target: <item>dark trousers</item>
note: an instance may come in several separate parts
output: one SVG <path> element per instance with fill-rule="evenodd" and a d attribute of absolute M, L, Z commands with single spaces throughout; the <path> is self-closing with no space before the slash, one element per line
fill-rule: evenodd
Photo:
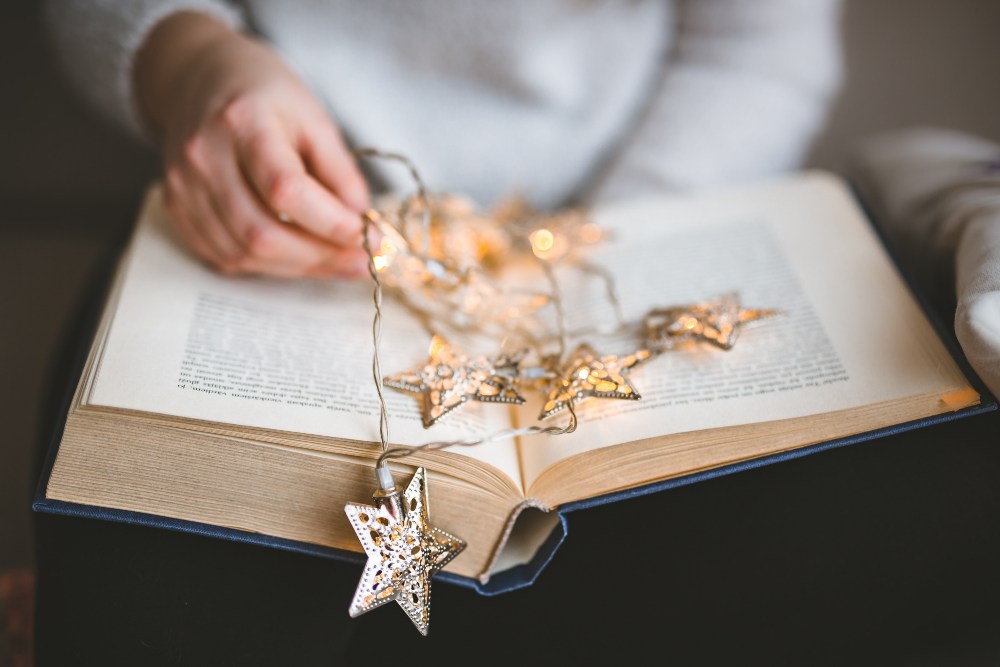
<path fill-rule="evenodd" d="M 864 443 L 570 515 L 568 539 L 533 587 L 489 599 L 442 582 L 434 586 L 430 638 L 421 638 L 394 604 L 352 621 L 346 613 L 361 566 L 162 530 L 48 515 L 37 515 L 38 595 L 37 635 L 39 665 L 217 665 L 458 664 L 620 664 L 625 660 L 651 660 L 651 664 L 1000 663 L 1000 413 L 991 413 Z M 73 363 L 65 362 L 54 384 L 59 398 L 74 380 Z M 48 418 L 53 423 L 62 406 L 55 397 Z"/>

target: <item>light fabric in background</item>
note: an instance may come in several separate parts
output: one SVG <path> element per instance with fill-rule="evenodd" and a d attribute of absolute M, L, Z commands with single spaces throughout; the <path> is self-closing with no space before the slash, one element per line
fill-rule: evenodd
<path fill-rule="evenodd" d="M 876 216 L 899 251 L 903 262 L 930 294 L 954 288 L 956 296 L 955 332 L 968 360 L 994 394 L 1000 396 L 1000 145 L 964 133 L 943 129 L 919 128 L 888 133 L 868 141 L 859 154 L 858 181 L 876 207 Z"/>
<path fill-rule="evenodd" d="M 139 132 L 130 83 L 132 61 L 144 34 L 168 12 L 188 9 L 206 12 L 231 25 L 244 25 L 269 41 L 319 94 L 354 145 L 370 145 L 402 152 L 418 163 L 425 181 L 440 190 L 460 191 L 487 205 L 516 191 L 543 208 L 578 201 L 627 197 L 669 189 L 698 187 L 764 176 L 799 166 L 824 121 L 840 75 L 839 0 L 635 0 L 627 2 L 596 0 L 507 0 L 439 0 L 430 3 L 407 0 L 241 0 L 49 0 L 47 15 L 57 53 L 82 94 L 117 123 Z M 380 174 L 392 186 L 409 187 L 405 172 L 387 171 Z"/>

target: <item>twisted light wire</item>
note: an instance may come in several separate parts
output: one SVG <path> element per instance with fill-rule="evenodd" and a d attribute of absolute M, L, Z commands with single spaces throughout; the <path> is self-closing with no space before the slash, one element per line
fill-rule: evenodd
<path fill-rule="evenodd" d="M 387 467 L 388 461 L 400 461 L 419 452 L 434 451 L 457 446 L 467 447 L 481 445 L 506 439 L 537 435 L 559 435 L 573 433 L 578 425 L 578 418 L 571 400 L 567 405 L 570 418 L 565 426 L 532 426 L 501 430 L 480 438 L 445 441 L 434 441 L 415 446 L 389 444 L 389 416 L 383 390 L 383 377 L 380 360 L 383 287 L 375 261 L 376 254 L 371 243 L 371 233 L 377 226 L 377 212 L 370 209 L 362 214 L 363 230 L 362 246 L 368 258 L 368 270 L 374 285 L 373 296 L 374 313 L 372 325 L 373 354 L 372 361 L 372 376 L 375 383 L 379 404 L 379 433 L 381 453 L 376 462 L 376 477 L 382 487 L 385 479 L 378 474 L 380 469 L 387 478 L 392 479 Z M 426 188 L 416 168 L 405 156 L 372 148 L 363 148 L 355 152 L 360 157 L 372 157 L 398 161 L 408 168 L 417 186 L 417 197 L 421 202 L 423 231 L 422 240 L 427 247 L 430 236 L 430 206 Z M 551 299 L 556 311 L 558 332 L 559 358 L 563 358 L 567 345 L 567 333 L 564 309 L 555 273 L 551 265 L 543 261 L 542 265 L 552 289 Z M 397 230 L 412 247 L 412 242 L 405 236 L 405 220 L 407 213 L 404 207 L 400 217 L 402 229 Z M 613 293 L 613 285 L 609 284 L 609 294 Z"/>

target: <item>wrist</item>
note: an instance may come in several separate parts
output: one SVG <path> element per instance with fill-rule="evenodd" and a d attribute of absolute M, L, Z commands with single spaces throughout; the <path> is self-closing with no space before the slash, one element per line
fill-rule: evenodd
<path fill-rule="evenodd" d="M 157 133 L 162 133 L 176 107 L 187 103 L 185 92 L 210 53 L 247 39 L 239 33 L 208 15 L 184 10 L 166 17 L 152 29 L 137 52 L 133 69 L 133 89 L 139 111 L 144 121 Z"/>

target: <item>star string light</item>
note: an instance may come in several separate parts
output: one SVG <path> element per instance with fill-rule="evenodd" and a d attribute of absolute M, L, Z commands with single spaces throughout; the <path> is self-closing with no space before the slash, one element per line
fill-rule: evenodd
<path fill-rule="evenodd" d="M 459 537 L 429 524 L 426 471 L 419 467 L 404 491 L 398 491 L 388 464 L 425 452 L 480 445 L 536 435 L 564 435 L 578 428 L 575 404 L 590 399 L 641 400 L 628 373 L 658 354 L 675 348 L 682 341 L 704 341 L 729 350 L 746 324 L 779 314 L 776 310 L 742 308 L 733 293 L 700 303 L 651 310 L 641 322 L 647 346 L 629 354 L 599 356 L 590 345 L 580 344 L 568 356 L 569 340 L 594 335 L 635 335 L 638 324 L 624 319 L 613 276 L 605 266 L 589 263 L 579 250 L 606 237 L 585 212 L 573 210 L 543 216 L 522 201 L 507 202 L 488 214 L 481 214 L 465 199 L 448 195 L 429 195 L 414 166 L 404 156 L 363 148 L 357 155 L 395 160 L 409 168 L 418 192 L 408 199 L 383 201 L 379 209 L 364 212 L 362 237 L 373 285 L 372 374 L 379 402 L 379 436 L 381 452 L 374 464 L 376 484 L 372 505 L 349 503 L 344 509 L 368 559 L 349 611 L 354 617 L 395 600 L 423 635 L 429 626 L 431 576 L 453 560 L 466 545 Z M 464 440 L 434 441 L 412 446 L 390 445 L 388 412 L 382 389 L 387 386 L 419 396 L 425 428 L 472 401 L 522 404 L 521 388 L 547 393 L 539 421 L 566 412 L 564 425 L 523 425 Z M 428 363 L 416 370 L 383 378 L 380 362 L 383 287 L 394 289 L 399 301 L 430 330 L 459 332 L 496 338 L 500 349 L 519 349 L 517 353 L 469 356 L 436 334 L 431 341 Z M 618 326 L 612 331 L 567 329 L 565 306 L 554 266 L 571 264 L 578 270 L 602 277 Z M 499 278 L 513 256 L 534 258 L 545 274 L 549 292 L 511 291 Z M 543 306 L 552 306 L 556 326 L 535 315 Z M 381 243 L 375 249 L 369 231 L 382 231 Z"/>
<path fill-rule="evenodd" d="M 538 211 L 523 199 L 515 198 L 503 202 L 494 209 L 493 216 L 502 229 L 508 231 L 511 249 L 530 252 L 540 259 L 556 262 L 572 255 L 583 248 L 606 240 L 607 236 L 605 230 L 592 221 L 588 211 L 584 209 L 566 209 L 547 214 Z"/>
<path fill-rule="evenodd" d="M 465 206 L 439 196 L 430 205 L 433 211 L 426 234 L 413 232 L 408 236 L 401 233 L 403 213 L 398 210 L 370 212 L 372 222 L 382 235 L 378 251 L 373 259 L 375 268 L 386 286 L 393 288 L 411 308 L 437 323 L 449 325 L 458 330 L 474 329 L 502 336 L 509 332 L 512 322 L 527 330 L 536 330 L 541 327 L 530 317 L 551 301 L 547 293 L 523 289 L 507 289 L 485 271 L 480 261 L 491 238 L 483 229 L 483 219 L 477 215 L 461 216 Z M 446 234 L 440 227 L 442 219 L 453 221 Z M 415 248 L 424 245 L 430 247 L 427 253 L 418 252 Z M 434 202 L 448 210 L 447 215 L 437 209 Z M 427 244 L 419 243 L 425 234 L 430 239 Z"/>
<path fill-rule="evenodd" d="M 345 512 L 368 558 L 349 610 L 351 616 L 356 617 L 395 600 L 423 636 L 428 634 L 431 597 L 431 578 L 467 546 L 463 540 L 430 524 L 426 472 L 422 467 L 417 469 L 403 494 L 396 490 L 389 477 L 391 488 L 378 490 L 373 497 L 375 505 L 351 503 L 345 506 Z"/>
<path fill-rule="evenodd" d="M 469 357 L 451 345 L 443 337 L 435 335 L 431 342 L 429 363 L 417 370 L 387 377 L 383 381 L 384 385 L 398 390 L 420 394 L 422 398 L 422 415 L 424 427 L 428 428 L 450 413 L 471 401 L 493 403 L 522 404 L 525 400 L 513 385 L 509 376 L 498 374 L 498 364 L 484 356 Z"/>
<path fill-rule="evenodd" d="M 647 345 L 654 349 L 662 351 L 673 349 L 680 343 L 691 341 L 707 342 L 724 350 L 730 350 L 735 344 L 743 327 L 753 322 L 779 316 L 783 312 L 773 309 L 751 309 L 741 307 L 736 293 L 727 293 L 715 298 L 698 303 L 653 310 L 646 315 L 643 323 Z"/>
<path fill-rule="evenodd" d="M 631 400 L 639 400 L 641 397 L 629 379 L 626 373 L 654 356 L 650 350 L 644 349 L 622 356 L 614 355 L 598 357 L 589 345 L 581 345 L 570 355 L 570 359 L 553 382 L 549 393 L 538 419 L 546 419 L 588 398 Z"/>
<path fill-rule="evenodd" d="M 388 461 L 403 459 L 417 452 L 460 446 L 473 446 L 496 440 L 535 434 L 555 435 L 575 431 L 577 424 L 575 412 L 569 407 L 570 419 L 564 427 L 525 427 L 494 433 L 477 440 L 449 442 L 439 441 L 410 447 L 390 446 L 388 409 L 384 398 L 380 356 L 383 287 L 380 275 L 389 262 L 372 248 L 372 234 L 379 223 L 379 213 L 370 209 L 363 214 L 362 245 L 369 260 L 369 274 L 373 282 L 372 373 L 379 404 L 379 436 L 381 451 L 374 468 L 377 487 L 373 495 L 374 505 L 346 504 L 345 511 L 368 559 L 349 611 L 353 617 L 395 600 L 421 633 L 426 635 L 429 627 L 431 577 L 464 549 L 465 544 L 460 538 L 429 524 L 426 472 L 420 467 L 403 493 L 397 490 Z M 474 397 L 478 400 L 491 399 L 524 401 L 507 383 L 508 379 L 483 366 L 482 359 L 464 360 L 439 337 L 432 345 L 430 364 L 412 378 L 396 378 L 401 382 L 420 389 L 435 410 L 425 411 L 425 425 Z M 429 228 L 430 204 L 422 181 L 414 166 L 403 156 L 371 149 L 360 149 L 358 156 L 384 158 L 401 162 L 409 169 L 417 186 L 424 213 L 421 218 L 426 239 Z M 517 375 L 521 355 L 501 355 L 497 360 L 498 369 Z M 460 389 L 461 395 L 454 397 L 451 392 Z M 440 380 L 444 380 L 439 387 L 431 387 Z M 406 243 L 405 233 L 398 236 Z"/>

